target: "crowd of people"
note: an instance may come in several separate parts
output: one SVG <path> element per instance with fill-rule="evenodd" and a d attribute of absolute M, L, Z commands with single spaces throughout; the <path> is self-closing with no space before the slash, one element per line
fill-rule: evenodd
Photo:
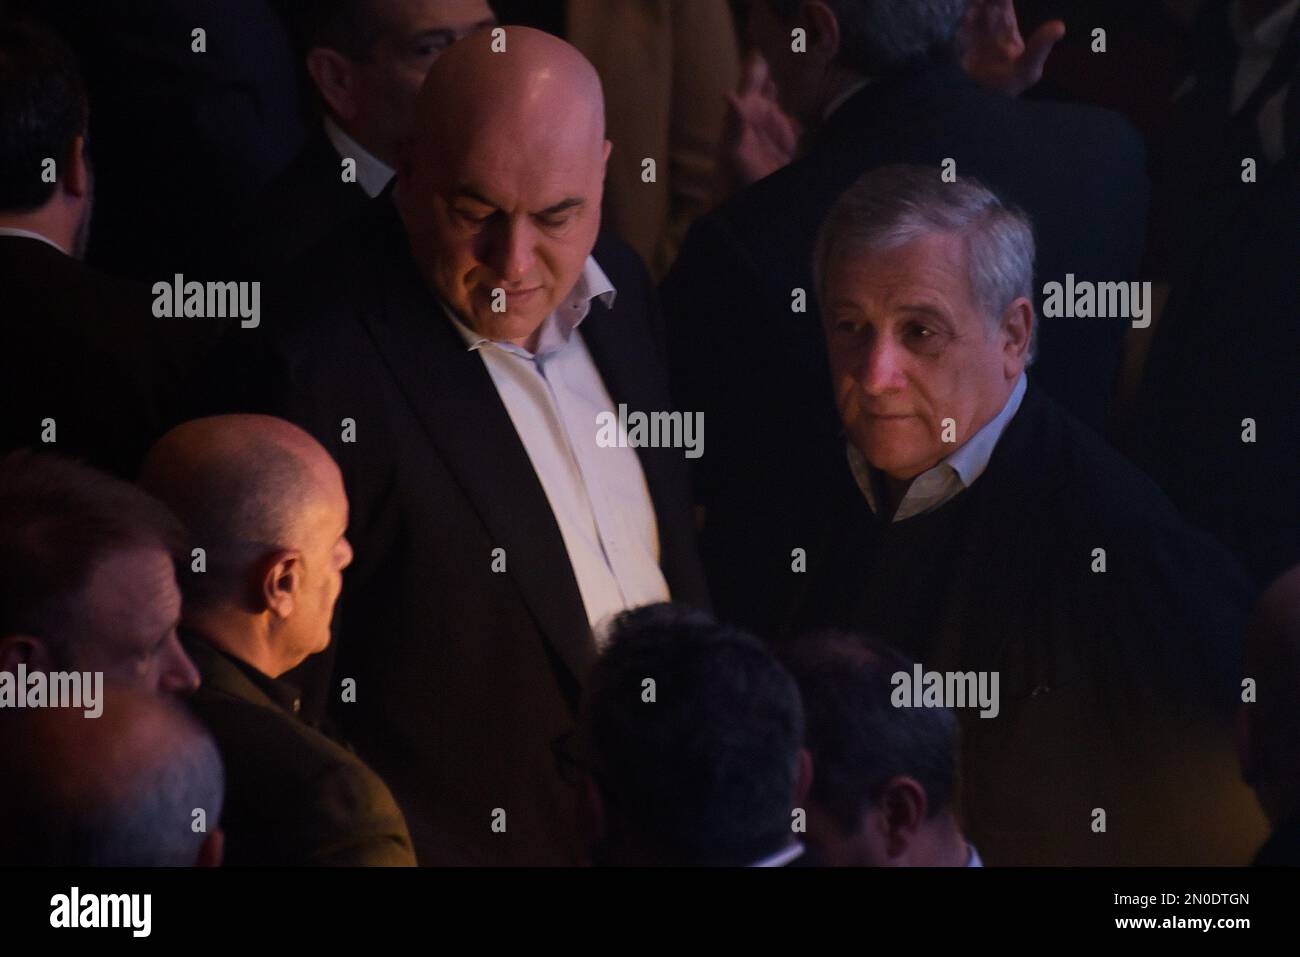
<path fill-rule="evenodd" d="M 1012 0 L 97 0 L 0 0 L 0 865 L 553 865 L 880 866 L 1300 864 L 1300 0 L 1132 5 L 1083 0 L 1064 22 Z M 1124 98 L 1111 81 L 1141 59 L 1164 99 Z"/>

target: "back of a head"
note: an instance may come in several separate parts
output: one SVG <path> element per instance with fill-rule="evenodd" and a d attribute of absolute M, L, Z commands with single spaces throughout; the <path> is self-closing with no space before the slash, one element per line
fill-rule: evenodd
<path fill-rule="evenodd" d="M 190 562 L 181 562 L 177 575 L 187 609 L 212 607 L 236 599 L 239 583 L 249 563 L 271 550 L 291 544 L 298 517 L 314 492 L 312 467 L 305 455 L 328 461 L 328 454 L 308 433 L 283 420 L 257 415 L 229 415 L 193 420 L 175 428 L 152 447 L 141 470 L 140 485 L 169 506 L 185 526 L 188 546 L 204 548 L 203 572 L 195 572 Z"/>
<path fill-rule="evenodd" d="M 610 644 L 593 671 L 587 711 L 599 784 L 609 805 L 666 864 L 747 865 L 778 850 L 791 840 L 791 803 L 796 789 L 803 720 L 795 682 L 758 639 L 699 612 L 671 605 L 654 605 L 621 614 L 611 626 Z"/>
<path fill-rule="evenodd" d="M 179 705 L 166 697 L 118 688 L 106 688 L 102 715 L 90 719 L 79 709 L 33 709 L 0 716 L 0 866 L 191 866 L 199 860 L 202 847 L 219 824 L 224 791 L 224 773 L 217 747 L 208 732 Z"/>
<path fill-rule="evenodd" d="M 68 647 L 59 644 L 92 631 L 77 598 L 100 562 L 117 551 L 134 548 L 162 549 L 175 556 L 182 534 L 178 523 L 162 504 L 136 487 L 80 463 L 49 454 L 18 451 L 0 461 L 0 639 L 16 635 L 41 637 L 56 655 L 65 656 Z"/>
<path fill-rule="evenodd" d="M 828 633 L 801 638 L 781 656 L 798 683 L 805 711 L 807 747 L 813 759 L 812 799 L 827 810 L 845 835 L 855 834 L 867 809 L 890 780 L 898 776 L 912 777 L 925 789 L 930 817 L 952 809 L 956 795 L 958 728 L 954 714 L 947 708 L 895 707 L 891 701 L 893 675 L 901 671 L 910 675 L 914 663 L 885 645 L 846 634 Z"/>
<path fill-rule="evenodd" d="M 56 35 L 29 21 L 0 19 L 0 212 L 29 212 L 43 207 L 55 193 L 55 176 L 63 176 L 57 166 L 67 157 L 73 138 L 86 134 L 88 109 L 84 84 L 74 55 Z M 48 165 L 51 160 L 57 165 L 52 171 Z"/>
<path fill-rule="evenodd" d="M 867 76 L 881 76 L 894 71 L 913 57 L 953 46 L 968 0 L 822 0 L 836 15 L 841 36 L 839 61 L 844 67 Z M 763 0 L 770 3 L 779 16 L 791 18 L 804 0 Z"/>

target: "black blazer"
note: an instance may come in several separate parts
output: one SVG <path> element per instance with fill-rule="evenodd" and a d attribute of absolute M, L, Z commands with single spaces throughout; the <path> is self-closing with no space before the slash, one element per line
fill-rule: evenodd
<path fill-rule="evenodd" d="M 166 425 L 168 411 L 177 403 L 192 366 L 228 321 L 155 319 L 149 288 L 110 278 L 37 239 L 0 236 L 0 410 L 0 453 L 24 446 L 83 459 L 125 478 L 133 478 L 140 459 Z M 54 443 L 45 443 L 42 423 L 47 418 L 55 419 Z"/>
<path fill-rule="evenodd" d="M 1037 286 L 1073 271 L 1077 278 L 1131 280 L 1138 263 L 1147 197 L 1141 139 L 1123 119 L 1099 109 L 1013 99 L 982 90 L 950 59 L 919 59 L 898 75 L 877 81 L 854 96 L 832 115 L 803 158 L 755 185 L 694 225 L 662 289 L 675 394 L 683 408 L 704 411 L 711 442 L 698 470 L 700 503 L 706 507 L 705 560 L 719 613 L 762 629 L 770 624 L 767 584 L 745 558 L 776 537 L 790 550 L 808 543 L 795 518 L 844 462 L 810 266 L 819 225 L 835 201 L 866 170 L 892 163 L 923 164 L 939 174 L 943 158 L 956 159 L 958 176 L 975 176 L 1032 215 L 1038 241 Z M 1040 323 L 1040 356 L 1030 377 L 1077 416 L 1100 430 L 1127 321 L 1063 318 Z M 807 312 L 792 311 L 794 289 L 806 291 Z"/>
<path fill-rule="evenodd" d="M 225 835 L 225 864 L 231 866 L 414 866 L 415 858 L 406 824 L 388 788 L 358 757 L 304 722 L 266 689 L 269 679 L 259 684 L 236 663 L 204 640 L 190 637 L 184 645 L 202 675 L 202 685 L 189 701 L 191 708 L 212 731 L 222 755 L 226 774 L 226 790 L 221 822 Z"/>
<path fill-rule="evenodd" d="M 1156 332 L 1144 373 L 1129 448 L 1192 521 L 1206 528 L 1232 547 L 1262 588 L 1300 560 L 1300 500 L 1295 493 L 1300 472 L 1300 256 L 1300 157 L 1299 153 L 1252 188 L 1255 192 L 1213 237 L 1185 284 L 1176 286 Z M 1255 420 L 1255 442 L 1243 442 L 1244 419 Z"/>
<path fill-rule="evenodd" d="M 288 267 L 335 232 L 356 224 L 372 202 L 358 183 L 347 183 L 342 180 L 342 159 L 318 123 L 293 162 L 257 198 L 245 215 L 237 245 L 241 259 L 259 274 L 272 274 Z"/>
<path fill-rule="evenodd" d="M 339 725 L 390 784 L 406 812 L 422 863 L 568 863 L 574 846 L 573 795 L 555 771 L 551 742 L 571 727 L 584 678 L 597 653 L 573 572 L 547 498 L 479 355 L 468 351 L 420 275 L 391 202 L 381 198 L 372 217 L 310 258 L 303 275 L 284 283 L 258 329 L 231 336 L 238 357 L 220 371 L 271 384 L 271 394 L 244 402 L 285 416 L 309 428 L 333 454 L 343 470 L 352 510 L 350 532 L 357 560 L 345 576 L 337 667 L 331 696 Z M 636 409 L 670 409 L 652 286 L 637 256 L 621 243 L 603 237 L 593 253 L 619 291 L 612 309 L 597 302 L 579 330 L 614 401 Z M 686 462 L 680 449 L 639 449 L 658 524 L 661 566 L 674 599 L 696 605 L 708 604 L 694 538 Z M 356 680 L 356 703 L 341 702 L 339 680 Z M 505 549 L 506 573 L 492 571 L 496 548 Z M 494 810 L 505 810 L 505 833 L 492 831 Z M 342 441 L 345 419 L 355 423 L 355 442 Z"/>

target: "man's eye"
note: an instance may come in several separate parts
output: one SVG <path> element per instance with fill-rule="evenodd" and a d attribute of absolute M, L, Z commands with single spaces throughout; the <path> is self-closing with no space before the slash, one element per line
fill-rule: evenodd
<path fill-rule="evenodd" d="M 924 325 L 912 324 L 904 333 L 906 344 L 920 353 L 931 353 L 942 348 L 945 338 L 940 332 Z"/>
<path fill-rule="evenodd" d="M 487 223 L 493 214 L 477 216 L 467 211 L 461 210 L 456 210 L 456 215 L 463 221 L 472 225 L 481 226 Z"/>
<path fill-rule="evenodd" d="M 566 214 L 561 216 L 541 217 L 540 222 L 544 228 L 553 229 L 560 228 L 569 223 L 571 219 L 571 215 Z"/>

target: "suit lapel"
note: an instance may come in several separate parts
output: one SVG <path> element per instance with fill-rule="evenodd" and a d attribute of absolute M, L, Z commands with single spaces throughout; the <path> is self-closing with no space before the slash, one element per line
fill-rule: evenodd
<path fill-rule="evenodd" d="M 595 657 L 595 646 L 567 551 L 543 488 L 479 354 L 468 350 L 423 282 L 394 218 L 397 235 L 388 234 L 375 301 L 384 303 L 382 310 L 365 316 L 370 333 L 427 436 L 456 479 L 496 546 L 506 549 L 506 574 L 514 581 L 551 649 L 579 682 L 584 679 Z"/>

